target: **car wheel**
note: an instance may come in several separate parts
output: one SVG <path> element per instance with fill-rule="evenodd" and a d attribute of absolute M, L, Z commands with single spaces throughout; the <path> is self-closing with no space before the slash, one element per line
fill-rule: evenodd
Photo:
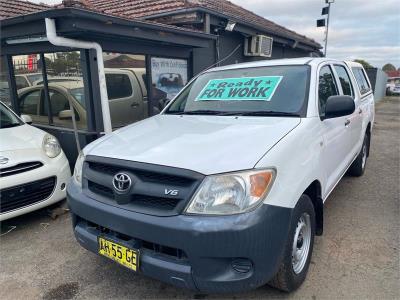
<path fill-rule="evenodd" d="M 280 267 L 276 275 L 269 283 L 269 285 L 285 292 L 291 292 L 297 289 L 302 284 L 306 277 L 308 270 L 312 254 L 315 234 L 315 211 L 310 197 L 306 195 L 302 195 L 294 209 L 289 233 Z"/>
<path fill-rule="evenodd" d="M 369 136 L 367 133 L 364 138 L 363 144 L 360 152 L 355 160 L 350 167 L 348 171 L 348 174 L 352 176 L 359 177 L 363 175 L 364 173 L 367 161 L 369 149 Z"/>

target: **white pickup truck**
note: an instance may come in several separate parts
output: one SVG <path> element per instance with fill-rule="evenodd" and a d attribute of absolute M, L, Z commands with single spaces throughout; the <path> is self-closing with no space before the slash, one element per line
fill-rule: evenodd
<path fill-rule="evenodd" d="M 314 236 L 323 233 L 324 202 L 345 173 L 360 177 L 364 172 L 369 151 L 374 115 L 374 99 L 367 76 L 360 64 L 320 58 L 300 58 L 247 63 L 211 69 L 193 79 L 160 114 L 116 131 L 88 145 L 77 159 L 73 178 L 67 189 L 68 199 L 73 218 L 73 229 L 78 242 L 89 250 L 112 259 L 132 270 L 177 286 L 192 289 L 202 293 L 233 292 L 253 289 L 267 283 L 286 292 L 296 290 L 305 279 L 313 250 Z"/>

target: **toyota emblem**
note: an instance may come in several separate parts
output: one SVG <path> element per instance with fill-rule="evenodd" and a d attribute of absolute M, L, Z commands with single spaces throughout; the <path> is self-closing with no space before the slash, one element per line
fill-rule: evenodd
<path fill-rule="evenodd" d="M 118 173 L 114 176 L 113 181 L 113 185 L 115 190 L 120 193 L 125 193 L 129 192 L 130 188 L 132 184 L 132 180 L 131 180 L 130 176 L 125 173 Z"/>

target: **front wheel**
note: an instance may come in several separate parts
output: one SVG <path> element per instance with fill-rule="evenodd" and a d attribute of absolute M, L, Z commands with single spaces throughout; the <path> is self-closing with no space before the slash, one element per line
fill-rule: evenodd
<path fill-rule="evenodd" d="M 315 211 L 310 197 L 306 195 L 302 195 L 294 209 L 288 239 L 286 244 L 283 258 L 278 272 L 268 285 L 270 285 L 278 289 L 286 292 L 290 292 L 295 290 L 302 284 L 306 277 L 308 270 L 312 254 L 315 234 Z"/>

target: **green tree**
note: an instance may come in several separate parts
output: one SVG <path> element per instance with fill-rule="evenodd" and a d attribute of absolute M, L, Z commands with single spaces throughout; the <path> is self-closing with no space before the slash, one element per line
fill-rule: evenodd
<path fill-rule="evenodd" d="M 382 70 L 386 72 L 391 71 L 396 71 L 396 69 L 394 65 L 390 63 L 385 64 L 382 68 Z"/>
<path fill-rule="evenodd" d="M 374 68 L 371 64 L 366 61 L 362 59 L 355 59 L 354 61 L 361 64 L 365 69 L 372 68 Z"/>

